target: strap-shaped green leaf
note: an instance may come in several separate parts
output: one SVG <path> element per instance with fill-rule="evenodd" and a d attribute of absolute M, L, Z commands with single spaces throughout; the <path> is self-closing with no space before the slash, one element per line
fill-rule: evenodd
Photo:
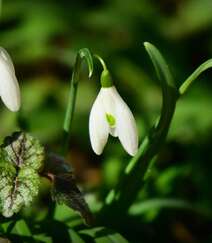
<path fill-rule="evenodd" d="M 21 219 L 17 221 L 12 231 L 12 233 L 15 233 L 19 235 L 20 236 L 31 236 L 31 233 L 29 228 L 25 220 Z"/>
<path fill-rule="evenodd" d="M 163 101 L 160 119 L 158 125 L 158 130 L 162 131 L 163 130 L 168 128 L 164 128 L 167 126 L 167 121 L 169 124 L 169 119 L 171 114 L 173 110 L 173 106 L 175 106 L 178 94 L 178 91 L 175 84 L 174 80 L 170 71 L 168 65 L 159 50 L 152 44 L 148 42 L 144 43 L 145 48 L 149 55 L 153 64 L 162 88 L 162 103 Z"/>
<path fill-rule="evenodd" d="M 132 205 L 129 210 L 129 214 L 132 215 L 140 215 L 153 209 L 159 209 L 166 208 L 175 209 L 190 210 L 195 211 L 195 209 L 193 205 L 187 201 L 181 199 L 167 198 L 153 198 L 155 199 L 150 199 L 143 202 L 140 202 Z"/>
<path fill-rule="evenodd" d="M 179 89 L 179 93 L 182 95 L 184 94 L 193 82 L 195 80 L 196 80 L 201 73 L 210 68 L 212 68 L 212 59 L 210 59 L 208 60 L 202 64 L 187 78 L 180 87 Z"/>
<path fill-rule="evenodd" d="M 156 71 L 158 77 L 161 82 L 162 87 L 167 90 L 167 86 L 172 86 L 170 87 L 176 88 L 175 85 L 174 80 L 167 64 L 165 60 L 157 48 L 152 44 L 148 42 L 145 42 L 144 44 L 145 48 L 149 55 L 152 61 Z"/>
<path fill-rule="evenodd" d="M 79 235 L 79 234 L 72 229 L 69 229 L 68 233 L 69 231 L 70 241 L 73 243 L 85 243 L 85 242 Z"/>
<path fill-rule="evenodd" d="M 84 235 L 89 236 L 92 240 L 92 242 L 99 243 L 128 243 L 128 242 L 122 235 L 117 232 L 111 230 L 103 227 L 97 227 L 93 228 L 84 230 L 82 230 L 78 233 L 83 236 Z"/>

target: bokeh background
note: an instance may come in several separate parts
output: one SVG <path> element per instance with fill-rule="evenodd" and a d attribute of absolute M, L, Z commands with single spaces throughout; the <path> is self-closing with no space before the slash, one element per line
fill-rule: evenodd
<path fill-rule="evenodd" d="M 86 47 L 103 57 L 112 74 L 119 92 L 129 105 L 135 115 L 141 142 L 160 113 L 161 101 L 160 87 L 151 63 L 143 46 L 143 41 L 148 41 L 156 45 L 164 55 L 173 73 L 178 86 L 204 61 L 212 57 L 212 0 L 206 0 L 98 0 L 89 1 L 83 0 L 74 1 L 38 0 L 3 0 L 0 19 L 0 45 L 7 49 L 14 61 L 17 75 L 21 88 L 22 96 L 21 120 L 25 128 L 41 140 L 50 150 L 59 151 L 62 140 L 62 129 L 69 88 L 69 83 L 77 50 Z M 163 148 L 152 171 L 151 178 L 139 196 L 137 203 L 154 198 L 177 198 L 189 201 L 192 205 L 202 208 L 199 213 L 182 210 L 152 207 L 137 214 L 133 220 L 120 226 L 119 232 L 130 242 L 177 242 L 181 243 L 212 242 L 212 94 L 212 72 L 209 70 L 198 79 L 178 104 L 166 144 Z M 100 87 L 99 79 L 101 68 L 97 62 L 93 78 L 88 80 L 86 66 L 82 71 L 72 132 L 68 158 L 74 169 L 78 182 L 90 196 L 95 195 L 96 200 L 102 200 L 110 189 L 117 183 L 120 174 L 130 158 L 116 139 L 110 138 L 102 156 L 96 156 L 91 149 L 88 133 L 88 118 L 91 107 Z M 18 128 L 17 115 L 10 112 L 0 103 L 0 134 L 2 139 Z"/>

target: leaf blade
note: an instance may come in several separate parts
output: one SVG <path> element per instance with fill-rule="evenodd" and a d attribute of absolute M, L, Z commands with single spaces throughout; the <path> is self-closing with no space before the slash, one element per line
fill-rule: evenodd
<path fill-rule="evenodd" d="M 12 231 L 12 233 L 16 233 L 20 236 L 30 236 L 32 235 L 28 226 L 25 220 L 21 219 L 17 221 Z"/>
<path fill-rule="evenodd" d="M 76 211 L 78 211 L 85 220 L 87 224 L 91 224 L 93 220 L 92 215 L 86 202 L 81 192 L 78 188 L 76 184 L 75 177 L 74 179 L 73 173 L 63 173 L 65 174 L 54 175 L 54 185 L 52 191 L 53 199 L 57 201 L 58 204 L 63 203 L 67 205 L 69 207 Z"/>
<path fill-rule="evenodd" d="M 88 236 L 92 238 L 95 243 L 128 243 L 128 241 L 119 233 L 109 229 L 102 227 L 97 227 L 89 229 L 79 231 L 79 234 Z"/>
<path fill-rule="evenodd" d="M 193 82 L 193 81 L 197 79 L 200 74 L 201 76 L 202 72 L 203 72 L 210 68 L 212 68 L 212 59 L 210 59 L 200 65 L 187 79 L 183 82 L 179 89 L 180 96 L 181 95 L 183 95 L 187 90 Z"/>

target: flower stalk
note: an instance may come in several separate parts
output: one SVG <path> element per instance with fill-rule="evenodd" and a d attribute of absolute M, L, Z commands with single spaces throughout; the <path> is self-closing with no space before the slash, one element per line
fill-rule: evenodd
<path fill-rule="evenodd" d="M 93 61 L 92 56 L 88 48 L 83 48 L 78 51 L 76 58 L 70 83 L 70 89 L 68 99 L 68 103 L 65 116 L 63 127 L 63 129 L 65 133 L 64 138 L 65 136 L 65 141 L 64 152 L 66 152 L 68 146 L 73 118 L 75 107 L 77 91 L 79 80 L 79 78 L 82 62 L 84 58 L 88 66 L 89 74 L 89 79 L 92 75 L 93 71 Z"/>

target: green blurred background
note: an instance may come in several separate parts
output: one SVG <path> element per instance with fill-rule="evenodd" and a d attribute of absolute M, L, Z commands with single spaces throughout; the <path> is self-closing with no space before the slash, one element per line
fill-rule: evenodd
<path fill-rule="evenodd" d="M 22 93 L 22 105 L 21 116 L 28 131 L 35 135 L 51 150 L 60 151 L 64 113 L 66 108 L 69 82 L 77 50 L 86 47 L 103 57 L 112 73 L 117 88 L 124 99 L 129 105 L 135 115 L 141 142 L 160 113 L 161 95 L 159 84 L 150 61 L 143 47 L 143 42 L 148 41 L 156 45 L 163 52 L 179 86 L 194 69 L 204 61 L 212 57 L 212 0 L 206 0 L 95 0 L 61 1 L 51 0 L 3 0 L 0 21 L 0 45 L 7 49 L 13 58 Z M 194 213 L 184 210 L 160 209 L 155 208 L 147 210 L 143 213 L 139 213 L 124 225 L 120 225 L 120 233 L 131 242 L 178 242 L 183 243 L 212 242 L 212 192 L 211 188 L 212 180 L 212 94 L 212 72 L 209 70 L 199 78 L 186 95 L 179 101 L 175 114 L 166 145 L 161 152 L 152 172 L 151 179 L 139 196 L 137 203 L 153 198 L 176 198 L 188 200 L 193 205 L 200 207 L 204 213 Z M 75 170 L 76 176 L 84 191 L 94 195 L 99 200 L 103 200 L 109 189 L 116 185 L 120 173 L 130 158 L 122 148 L 118 140 L 110 138 L 102 157 L 95 156 L 90 145 L 88 133 L 88 118 L 91 107 L 100 87 L 99 80 L 100 68 L 97 62 L 96 67 L 92 80 L 88 80 L 86 66 L 82 72 L 77 99 L 77 105 L 74 120 L 68 157 Z M 1 102 L 0 115 L 0 130 L 1 140 L 15 129 L 18 129 L 17 117 L 6 109 Z"/>

